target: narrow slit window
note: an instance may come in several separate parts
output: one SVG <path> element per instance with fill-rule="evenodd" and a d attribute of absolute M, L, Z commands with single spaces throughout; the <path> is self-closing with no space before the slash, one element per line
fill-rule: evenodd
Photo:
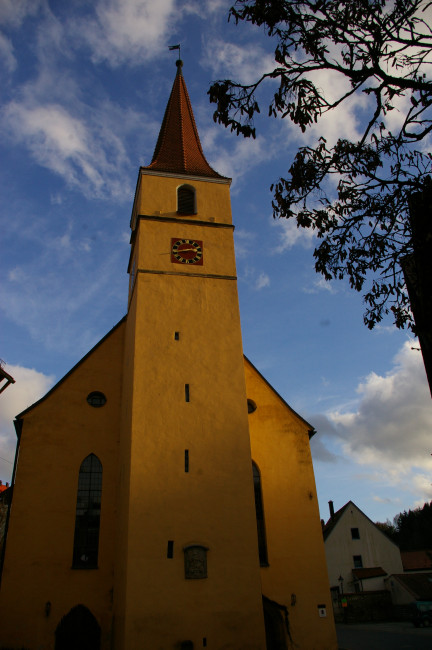
<path fill-rule="evenodd" d="M 189 451 L 187 448 L 184 453 L 184 461 L 185 473 L 188 473 L 189 471 Z"/>
<path fill-rule="evenodd" d="M 258 539 L 258 545 L 260 566 L 268 566 L 268 561 L 266 537 L 263 504 L 261 482 L 261 476 L 260 471 L 256 464 L 252 461 L 254 491 L 256 515 Z"/>
<path fill-rule="evenodd" d="M 185 384 L 185 400 L 186 402 L 190 402 L 190 391 L 189 384 Z"/>
<path fill-rule="evenodd" d="M 169 540 L 167 544 L 167 557 L 168 559 L 172 559 L 173 558 L 174 550 L 174 542 L 173 540 Z"/>
<path fill-rule="evenodd" d="M 180 338 L 180 332 L 176 331 L 174 334 L 174 338 L 177 342 Z"/>

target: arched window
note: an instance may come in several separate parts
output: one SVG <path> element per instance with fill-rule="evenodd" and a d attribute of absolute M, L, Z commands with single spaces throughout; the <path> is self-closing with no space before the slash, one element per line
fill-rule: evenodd
<path fill-rule="evenodd" d="M 263 505 L 261 483 L 261 477 L 260 472 L 256 464 L 252 462 L 253 476 L 255 501 L 256 517 L 257 522 L 258 542 L 259 558 L 261 566 L 268 566 L 268 561 L 265 528 Z"/>
<path fill-rule="evenodd" d="M 195 190 L 192 186 L 188 185 L 181 185 L 177 190 L 177 212 L 181 214 L 196 214 L 195 195 Z"/>
<path fill-rule="evenodd" d="M 102 478 L 102 466 L 97 456 L 91 454 L 85 458 L 80 467 L 78 485 L 73 556 L 73 568 L 97 568 L 98 560 L 98 550 L 101 504 Z"/>

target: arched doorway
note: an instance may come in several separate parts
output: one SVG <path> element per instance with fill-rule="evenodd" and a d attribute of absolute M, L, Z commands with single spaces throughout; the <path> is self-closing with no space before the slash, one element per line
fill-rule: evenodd
<path fill-rule="evenodd" d="M 82 605 L 78 605 L 73 608 L 62 618 L 55 631 L 55 650 L 100 650 L 100 641 L 101 631 L 98 622 L 89 609 Z"/>
<path fill-rule="evenodd" d="M 287 650 L 287 646 L 286 639 L 289 634 L 288 621 L 288 613 L 286 608 L 263 596 L 263 605 L 266 640 L 266 646 L 267 650 Z"/>

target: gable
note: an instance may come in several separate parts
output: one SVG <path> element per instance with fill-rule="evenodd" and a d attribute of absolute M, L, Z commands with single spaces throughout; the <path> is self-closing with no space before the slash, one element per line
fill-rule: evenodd
<path fill-rule="evenodd" d="M 124 331 L 126 317 L 124 317 L 63 377 L 40 399 L 16 416 L 16 420 L 20 420 L 34 412 L 38 407 L 43 406 L 49 401 L 53 401 L 67 390 L 69 396 L 65 399 L 71 400 L 72 394 L 78 392 L 85 397 L 92 391 L 104 392 L 104 386 L 108 388 L 116 384 L 122 371 L 122 355 Z"/>
<path fill-rule="evenodd" d="M 277 392 L 250 361 L 245 355 L 244 357 L 245 377 L 247 398 L 255 404 L 263 417 L 267 417 L 276 416 L 289 422 L 296 427 L 303 431 L 307 431 L 310 439 L 316 432 L 311 424 L 310 424 L 295 411 L 289 405 Z"/>
<path fill-rule="evenodd" d="M 399 551 L 398 545 L 376 526 L 374 522 L 350 500 L 336 512 L 333 517 L 328 520 L 323 530 L 324 540 L 326 541 L 331 533 L 336 529 L 342 531 L 348 531 L 353 527 L 357 527 L 360 521 L 363 528 L 372 535 L 377 537 L 380 541 L 381 545 L 389 545 Z"/>

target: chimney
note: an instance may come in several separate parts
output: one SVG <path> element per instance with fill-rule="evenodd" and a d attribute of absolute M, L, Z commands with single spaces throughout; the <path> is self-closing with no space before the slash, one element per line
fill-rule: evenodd
<path fill-rule="evenodd" d="M 328 502 L 329 506 L 330 514 L 330 518 L 333 519 L 334 517 L 334 510 L 333 501 L 331 500 Z"/>

